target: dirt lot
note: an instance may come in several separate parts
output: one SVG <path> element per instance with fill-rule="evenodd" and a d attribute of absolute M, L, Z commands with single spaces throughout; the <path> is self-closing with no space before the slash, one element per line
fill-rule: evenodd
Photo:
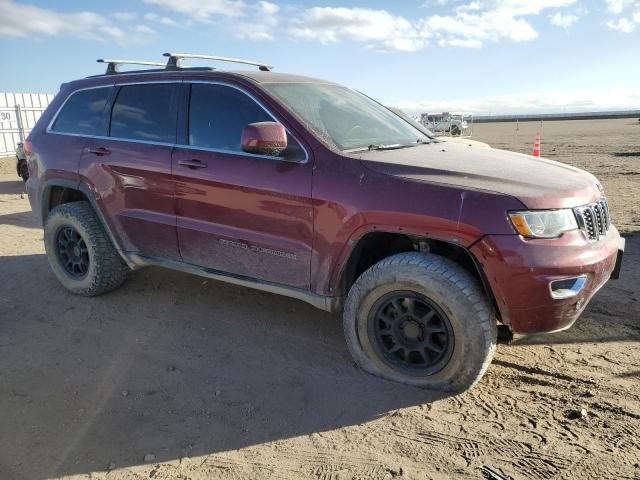
<path fill-rule="evenodd" d="M 93 300 L 71 296 L 55 281 L 43 252 L 42 232 L 21 194 L 22 185 L 12 173 L 0 178 L 0 479 L 58 477 L 121 479 L 167 478 L 291 479 L 480 478 L 483 464 L 518 480 L 640 478 L 640 235 L 640 200 L 640 126 L 635 120 L 548 122 L 542 127 L 543 155 L 591 170 L 604 182 L 616 222 L 628 237 L 623 277 L 602 289 L 573 330 L 544 337 L 521 338 L 511 345 L 501 345 L 485 379 L 472 391 L 450 398 L 376 379 L 355 369 L 343 342 L 340 321 L 301 302 L 159 269 L 137 270 L 120 290 Z M 528 152 L 539 123 L 526 123 L 517 132 L 513 124 L 476 124 L 476 137 L 498 147 Z"/>

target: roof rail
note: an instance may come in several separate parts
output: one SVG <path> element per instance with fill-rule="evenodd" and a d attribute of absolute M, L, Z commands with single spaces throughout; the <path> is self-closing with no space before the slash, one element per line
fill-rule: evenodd
<path fill-rule="evenodd" d="M 166 65 L 166 69 L 173 69 L 180 68 L 181 59 L 188 58 L 205 59 L 210 60 L 227 62 L 251 65 L 258 66 L 259 70 L 264 71 L 271 71 L 274 67 L 265 63 L 233 58 L 217 56 L 194 54 L 168 53 L 164 53 L 163 55 L 169 58 Z"/>
<path fill-rule="evenodd" d="M 107 63 L 107 68 L 105 74 L 107 75 L 116 74 L 120 72 L 120 66 L 123 65 L 133 64 L 134 65 L 142 65 L 164 67 L 165 63 L 144 61 L 127 60 L 105 59 L 96 59 L 97 63 Z"/>

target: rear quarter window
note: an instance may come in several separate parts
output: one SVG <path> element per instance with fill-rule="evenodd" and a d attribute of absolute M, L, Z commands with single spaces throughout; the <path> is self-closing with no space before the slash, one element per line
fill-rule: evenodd
<path fill-rule="evenodd" d="M 55 132 L 83 135 L 98 135 L 103 121 L 103 116 L 112 88 L 113 87 L 100 87 L 77 91 L 72 94 L 64 104 L 50 129 Z"/>
<path fill-rule="evenodd" d="M 122 139 L 167 143 L 175 143 L 176 134 L 175 119 L 175 114 L 171 108 L 173 84 L 142 84 L 121 87 L 114 103 L 111 115 L 109 136 Z"/>

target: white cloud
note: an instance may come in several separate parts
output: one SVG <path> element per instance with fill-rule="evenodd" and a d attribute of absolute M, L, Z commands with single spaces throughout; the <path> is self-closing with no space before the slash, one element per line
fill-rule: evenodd
<path fill-rule="evenodd" d="M 448 4 L 450 0 L 427 0 L 423 3 L 422 7 L 425 8 L 429 8 L 435 6 L 444 6 Z"/>
<path fill-rule="evenodd" d="M 114 41 L 121 44 L 146 41 L 156 33 L 153 27 L 136 22 L 140 20 L 160 26 L 179 26 L 196 22 L 214 24 L 238 39 L 257 41 L 273 40 L 278 35 L 287 35 L 291 38 L 328 44 L 349 41 L 358 42 L 377 50 L 412 52 L 421 50 L 430 45 L 479 48 L 486 44 L 504 41 L 523 42 L 535 40 L 539 34 L 531 22 L 533 17 L 546 13 L 552 25 L 568 28 L 588 12 L 575 5 L 576 0 L 424 0 L 424 9 L 437 8 L 439 13 L 427 12 L 414 17 L 396 15 L 387 10 L 356 7 L 318 7 L 304 8 L 291 5 L 282 7 L 270 0 L 142 0 L 146 4 L 171 13 L 164 15 L 157 10 L 139 14 L 125 10 L 102 14 L 89 11 L 61 13 L 33 5 L 18 3 L 14 0 L 0 0 L 0 36 L 26 36 L 32 33 L 66 36 L 102 41 Z M 640 0 L 605 0 L 610 19 L 603 21 L 608 27 L 627 33 L 632 32 L 640 22 Z M 572 13 L 565 11 L 572 5 Z"/>
<path fill-rule="evenodd" d="M 551 24 L 555 26 L 567 28 L 571 27 L 579 18 L 578 16 L 571 14 L 564 14 L 557 12 L 554 14 L 549 16 Z"/>
<path fill-rule="evenodd" d="M 218 25 L 238 39 L 256 41 L 273 40 L 277 28 L 281 22 L 279 16 L 280 8 L 277 4 L 262 0 L 255 2 L 247 3 L 243 0 L 143 0 L 146 4 L 155 5 L 186 17 L 191 21 Z M 181 20 L 159 15 L 155 13 L 146 13 L 145 19 L 169 26 L 177 26 Z"/>
<path fill-rule="evenodd" d="M 314 7 L 306 10 L 298 19 L 294 20 L 289 32 L 292 37 L 309 40 L 317 40 L 323 43 L 331 43 L 346 40 L 353 40 L 377 45 L 391 50 L 414 51 L 424 47 L 424 39 L 420 38 L 419 33 L 415 25 L 402 17 L 392 15 L 386 11 L 361 8 Z"/>
<path fill-rule="evenodd" d="M 634 31 L 636 26 L 640 25 L 640 0 L 606 0 L 608 11 L 617 17 L 606 22 L 608 27 L 624 33 L 630 33 Z"/>
<path fill-rule="evenodd" d="M 255 19 L 255 22 L 245 21 L 238 22 L 233 28 L 235 38 L 257 41 L 264 40 L 274 40 L 274 33 L 280 22 L 278 15 L 280 10 L 279 5 L 265 1 L 260 1 L 255 5 L 251 7 L 246 17 Z"/>
<path fill-rule="evenodd" d="M 242 0 L 144 0 L 145 4 L 156 5 L 162 7 L 168 10 L 186 15 L 197 21 L 205 23 L 211 23 L 215 17 L 238 17 L 243 15 L 246 6 Z"/>
<path fill-rule="evenodd" d="M 155 30 L 145 25 L 137 25 L 132 29 L 135 31 L 139 33 L 146 34 L 154 34 Z"/>
<path fill-rule="evenodd" d="M 611 20 L 606 23 L 607 26 L 613 29 L 618 30 L 624 33 L 632 33 L 635 29 L 635 23 L 626 18 L 622 17 L 615 20 Z"/>
<path fill-rule="evenodd" d="M 71 13 L 59 13 L 53 10 L 42 8 L 34 5 L 17 3 L 12 0 L 0 0 L 0 36 L 23 37 L 35 35 L 62 36 L 106 42 L 112 41 L 119 44 L 140 43 L 147 41 L 149 32 L 138 31 L 115 23 L 106 16 L 94 12 L 86 11 Z"/>
<path fill-rule="evenodd" d="M 624 110 L 640 108 L 640 94 L 639 90 L 623 89 L 603 91 L 562 91 L 498 96 L 475 99 L 429 100 L 400 102 L 395 105 L 413 115 L 425 112 L 460 111 L 469 112 L 476 114 L 511 114 L 577 112 L 616 110 Z"/>
<path fill-rule="evenodd" d="M 148 13 L 144 15 L 144 19 L 150 22 L 158 23 L 162 25 L 169 26 L 178 26 L 178 23 L 172 19 L 168 17 L 159 15 L 155 13 Z"/>
<path fill-rule="evenodd" d="M 123 22 L 130 22 L 136 19 L 137 15 L 135 12 L 116 12 L 111 15 L 117 20 Z"/>
<path fill-rule="evenodd" d="M 298 18 L 293 20 L 289 32 L 292 37 L 329 43 L 347 40 L 362 42 L 370 46 L 386 50 L 413 51 L 419 50 L 431 43 L 471 48 L 480 48 L 484 43 L 505 40 L 518 42 L 534 40 L 539 34 L 525 18 L 538 15 L 546 10 L 562 8 L 574 4 L 576 0 L 477 0 L 455 6 L 451 14 L 435 14 L 421 18 L 411 19 L 394 15 L 385 10 L 357 8 L 314 7 L 304 10 Z M 440 6 L 448 2 L 431 1 L 424 5 L 427 9 L 434 4 Z"/>
<path fill-rule="evenodd" d="M 620 14 L 626 10 L 632 8 L 639 8 L 640 1 L 635 0 L 605 0 L 609 11 L 614 14 Z"/>

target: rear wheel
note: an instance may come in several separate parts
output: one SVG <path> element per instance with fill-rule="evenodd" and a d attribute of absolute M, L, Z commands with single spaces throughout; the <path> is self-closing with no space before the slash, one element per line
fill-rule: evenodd
<path fill-rule="evenodd" d="M 23 160 L 19 162 L 19 166 L 18 168 L 19 172 L 19 176 L 21 177 L 24 182 L 26 182 L 29 177 L 29 172 L 27 164 L 25 160 Z"/>
<path fill-rule="evenodd" d="M 50 212 L 45 223 L 44 232 L 45 249 L 53 272 L 62 284 L 73 293 L 84 296 L 96 296 L 110 291 L 120 286 L 124 281 L 129 269 L 117 252 L 107 234 L 95 215 L 88 202 L 81 201 L 63 204 L 56 207 Z"/>
<path fill-rule="evenodd" d="M 496 343 L 496 320 L 484 293 L 473 277 L 461 267 L 448 259 L 431 254 L 403 253 L 382 260 L 360 276 L 349 293 L 345 306 L 343 323 L 348 346 L 357 364 L 366 371 L 375 375 L 407 384 L 436 389 L 458 392 L 470 388 L 482 377 L 492 359 Z"/>

